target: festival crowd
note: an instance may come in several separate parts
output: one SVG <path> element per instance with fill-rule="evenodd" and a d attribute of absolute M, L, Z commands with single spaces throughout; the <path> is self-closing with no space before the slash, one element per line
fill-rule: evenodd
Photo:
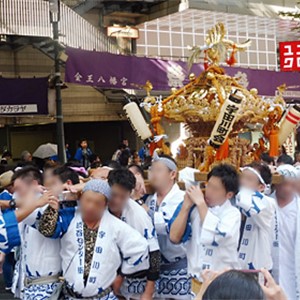
<path fill-rule="evenodd" d="M 102 164 L 98 155 L 91 153 L 87 140 L 83 139 L 73 159 L 68 152 L 69 163 L 60 165 L 56 158 L 50 158 L 38 164 L 33 162 L 31 153 L 23 151 L 21 163 L 0 175 L 1 194 L 0 237 L 0 261 L 7 290 L 11 290 L 16 298 L 29 300 L 52 299 L 102 299 L 250 299 L 300 299 L 300 164 L 284 153 L 274 161 L 265 153 L 260 160 L 243 167 L 239 172 L 232 166 L 225 164 L 215 165 L 208 175 L 205 184 L 196 182 L 194 177 L 195 169 L 187 168 L 179 171 L 176 162 L 169 153 L 154 153 L 150 161 L 146 146 L 138 152 L 129 150 L 128 141 L 124 141 L 113 155 L 111 161 Z M 278 182 L 271 182 L 274 171 L 281 176 Z M 148 168 L 146 180 L 143 167 Z M 179 186 L 183 181 L 186 187 Z M 7 160 L 7 153 L 2 159 Z M 296 160 L 300 159 L 297 153 Z"/>

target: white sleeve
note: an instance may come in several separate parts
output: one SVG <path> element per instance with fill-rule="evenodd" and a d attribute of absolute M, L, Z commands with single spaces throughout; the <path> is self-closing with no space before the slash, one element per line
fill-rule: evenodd
<path fill-rule="evenodd" d="M 120 227 L 118 234 L 117 241 L 118 246 L 122 255 L 122 261 L 121 270 L 122 274 L 126 275 L 135 273 L 140 271 L 149 269 L 149 249 L 148 244 L 146 240 L 139 232 L 135 230 L 125 223 L 123 222 Z"/>
<path fill-rule="evenodd" d="M 167 227 L 167 223 L 165 219 L 164 218 L 164 212 L 155 210 L 155 200 L 150 196 L 149 196 L 145 203 L 148 207 L 149 209 L 148 214 L 150 217 L 153 223 L 157 234 L 162 235 L 167 235 L 168 233 Z"/>
<path fill-rule="evenodd" d="M 151 221 L 151 219 L 147 220 L 145 220 L 145 232 L 144 236 L 148 242 L 149 247 L 149 251 L 152 252 L 159 250 L 160 250 L 157 238 L 157 235 L 154 227 Z"/>
<path fill-rule="evenodd" d="M 201 235 L 201 241 L 204 245 L 223 246 L 228 242 L 232 243 L 232 239 L 236 240 L 238 248 L 238 241 L 240 228 L 241 218 L 240 212 L 235 208 L 234 208 L 227 211 L 225 215 L 221 218 L 219 217 L 209 210 L 208 211 L 202 226 Z"/>
<path fill-rule="evenodd" d="M 274 217 L 275 210 L 273 207 L 271 202 L 269 198 L 261 193 L 247 190 L 241 190 L 236 198 L 236 205 L 240 208 L 242 213 L 247 217 L 252 219 L 255 224 L 259 227 L 265 229 L 271 226 L 271 222 Z"/>
<path fill-rule="evenodd" d="M 161 206 L 161 210 L 157 212 L 154 213 L 154 224 L 156 231 L 158 235 L 168 235 L 169 233 L 168 227 L 169 223 L 169 222 L 172 218 L 176 210 L 185 197 L 177 195 L 173 198 L 168 200 L 168 202 Z"/>
<path fill-rule="evenodd" d="M 132 224 L 132 227 L 138 231 L 148 242 L 149 247 L 149 251 L 151 252 L 159 250 L 159 246 L 158 244 L 156 231 L 150 217 L 144 209 L 138 204 L 137 203 L 135 209 L 135 213 L 132 217 L 134 220 L 134 224 Z M 127 224 L 131 225 L 130 222 Z"/>
<path fill-rule="evenodd" d="M 159 212 L 154 212 L 154 224 L 156 231 L 159 235 L 167 235 L 168 233 L 167 228 L 167 224 L 164 218 L 163 212 L 157 211 Z"/>
<path fill-rule="evenodd" d="M 35 228 L 38 228 L 38 223 L 48 205 L 46 205 L 43 207 L 35 209 L 32 213 L 23 220 L 22 223 Z"/>

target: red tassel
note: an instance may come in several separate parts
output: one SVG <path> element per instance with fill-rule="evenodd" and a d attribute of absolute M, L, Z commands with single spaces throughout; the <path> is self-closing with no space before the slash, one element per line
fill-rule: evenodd
<path fill-rule="evenodd" d="M 217 151 L 216 156 L 216 160 L 219 161 L 220 161 L 224 159 L 228 158 L 229 154 L 229 142 L 228 137 L 225 141 L 220 147 Z"/>
<path fill-rule="evenodd" d="M 269 138 L 270 147 L 269 148 L 269 154 L 271 157 L 275 157 L 279 155 L 279 145 L 278 130 L 274 129 L 276 130 L 272 129 Z"/>
<path fill-rule="evenodd" d="M 150 151 L 150 156 L 153 156 L 155 150 L 158 148 L 156 143 L 152 142 L 151 144 L 150 142 L 149 153 Z"/>
<path fill-rule="evenodd" d="M 231 54 L 229 59 L 226 60 L 228 61 L 226 61 L 229 66 L 233 66 L 236 62 L 235 53 L 236 53 L 235 46 L 233 46 Z"/>
<path fill-rule="evenodd" d="M 209 66 L 207 55 L 207 51 L 205 49 L 204 54 L 205 54 L 204 59 L 204 69 L 207 70 Z"/>

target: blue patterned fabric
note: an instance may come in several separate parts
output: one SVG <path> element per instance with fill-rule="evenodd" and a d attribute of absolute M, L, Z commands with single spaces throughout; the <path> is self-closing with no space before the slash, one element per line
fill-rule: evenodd
<path fill-rule="evenodd" d="M 5 253 L 9 253 L 13 247 L 18 246 L 21 244 L 21 240 L 18 226 L 18 222 L 16 217 L 15 212 L 9 209 L 10 210 L 6 210 L 3 214 L 3 220 L 0 219 L 0 245 L 1 251 Z M 7 237 L 7 241 L 5 238 L 4 232 L 1 231 L 5 228 Z M 4 244 L 3 246 L 1 245 Z"/>
<path fill-rule="evenodd" d="M 190 209 L 186 226 L 184 234 L 182 237 L 181 242 L 184 243 L 188 241 L 191 237 L 192 233 L 191 222 L 191 214 L 193 210 L 195 207 L 195 205 Z M 175 211 L 173 216 L 172 217 L 169 221 L 168 223 L 168 227 L 169 233 L 171 228 L 171 227 L 175 220 L 178 216 L 182 208 L 183 202 L 183 200 L 178 206 Z"/>
<path fill-rule="evenodd" d="M 51 238 L 57 239 L 62 237 L 67 231 L 72 220 L 73 220 L 76 210 L 76 208 L 72 207 L 68 207 L 59 210 L 59 216 L 54 234 L 53 235 Z"/>
<path fill-rule="evenodd" d="M 140 299 L 141 295 L 144 293 L 147 280 L 146 278 L 125 278 L 123 284 L 121 288 L 121 294 L 127 299 Z"/>
<path fill-rule="evenodd" d="M 156 283 L 156 293 L 158 298 L 162 298 L 185 299 L 190 299 L 191 286 L 191 282 L 186 268 L 184 269 L 169 271 L 163 271 L 160 276 L 160 279 Z"/>
<path fill-rule="evenodd" d="M 118 299 L 114 294 L 112 291 L 111 293 L 101 298 L 87 298 L 90 300 L 118 300 Z M 62 299 L 67 300 L 77 300 L 79 299 L 67 296 L 63 296 L 65 297 Z"/>
<path fill-rule="evenodd" d="M 158 299 L 168 298 L 177 299 L 190 299 L 191 295 L 191 282 L 187 272 L 186 268 L 183 269 L 170 271 L 162 271 L 159 278 L 156 282 L 155 294 L 153 298 Z M 126 299 L 140 299 L 140 296 L 144 293 L 147 280 L 146 278 L 140 279 L 126 278 L 121 289 L 122 293 Z"/>
<path fill-rule="evenodd" d="M 0 200 L 12 200 L 13 198 L 12 194 L 10 193 L 6 190 L 4 190 L 4 191 L 0 193 Z"/>
<path fill-rule="evenodd" d="M 57 283 L 50 283 L 52 284 L 37 285 L 33 285 L 24 289 L 23 298 L 21 299 L 26 300 L 42 300 L 49 299 L 49 298 L 54 290 L 56 289 L 57 285 Z"/>

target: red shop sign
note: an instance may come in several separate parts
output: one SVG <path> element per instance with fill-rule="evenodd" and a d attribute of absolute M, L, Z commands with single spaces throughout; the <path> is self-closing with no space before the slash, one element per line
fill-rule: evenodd
<path fill-rule="evenodd" d="M 300 41 L 291 41 L 287 42 L 279 42 L 280 60 L 280 67 L 281 71 L 300 71 Z"/>

